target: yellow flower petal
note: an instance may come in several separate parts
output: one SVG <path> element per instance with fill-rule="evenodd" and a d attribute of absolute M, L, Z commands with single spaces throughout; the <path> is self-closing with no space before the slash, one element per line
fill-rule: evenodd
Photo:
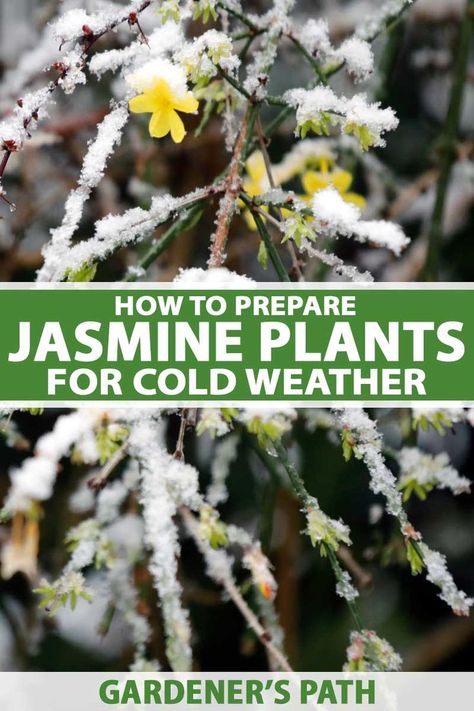
<path fill-rule="evenodd" d="M 265 162 L 261 151 L 255 151 L 248 159 L 245 164 L 247 172 L 253 182 L 258 184 L 262 179 L 266 173 Z"/>
<path fill-rule="evenodd" d="M 314 194 L 315 192 L 328 187 L 329 183 L 328 179 L 324 177 L 319 173 L 315 171 L 308 171 L 302 175 L 302 181 L 303 187 L 306 193 L 310 195 Z"/>
<path fill-rule="evenodd" d="M 193 113 L 198 109 L 199 103 L 189 91 L 185 98 L 179 99 L 174 98 L 172 103 L 175 110 L 186 113 Z"/>
<path fill-rule="evenodd" d="M 342 170 L 334 170 L 330 175 L 329 180 L 332 185 L 341 193 L 345 193 L 349 188 L 352 182 L 352 175 L 348 171 Z"/>
<path fill-rule="evenodd" d="M 129 102 L 129 106 L 130 110 L 134 113 L 145 113 L 154 112 L 157 108 L 156 104 L 157 104 L 156 100 L 150 92 L 147 92 L 140 95 L 133 97 Z"/>
<path fill-rule="evenodd" d="M 158 101 L 168 104 L 172 103 L 174 98 L 168 83 L 165 79 L 159 79 L 152 87 L 151 91 Z"/>
<path fill-rule="evenodd" d="M 251 197 L 257 196 L 262 194 L 262 190 L 260 185 L 252 180 L 244 180 L 243 185 L 244 191 Z"/>
<path fill-rule="evenodd" d="M 250 211 L 246 210 L 242 213 L 248 228 L 252 231 L 256 231 L 257 229 L 256 223 L 253 216 Z"/>
<path fill-rule="evenodd" d="M 149 132 L 152 137 L 159 138 L 163 137 L 169 133 L 170 129 L 170 112 L 164 111 L 155 111 L 152 115 L 149 124 Z"/>
<path fill-rule="evenodd" d="M 366 201 L 364 197 L 358 194 L 351 192 L 347 192 L 342 195 L 343 199 L 347 202 L 354 204 L 362 210 L 366 205 Z"/>
<path fill-rule="evenodd" d="M 329 162 L 330 160 L 328 156 L 321 156 L 319 160 L 320 171 L 323 173 L 328 173 L 329 171 Z"/>
<path fill-rule="evenodd" d="M 179 116 L 174 110 L 173 110 L 169 112 L 168 117 L 169 124 L 171 131 L 171 137 L 175 143 L 181 143 L 186 133 L 182 119 Z"/>

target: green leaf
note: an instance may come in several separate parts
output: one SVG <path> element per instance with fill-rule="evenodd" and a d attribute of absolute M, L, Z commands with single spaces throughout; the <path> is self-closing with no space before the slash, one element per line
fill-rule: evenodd
<path fill-rule="evenodd" d="M 258 256 L 258 261 L 262 267 L 265 271 L 268 267 L 268 252 L 264 242 L 261 240 L 259 245 Z"/>
<path fill-rule="evenodd" d="M 65 277 L 68 282 L 88 282 L 92 281 L 96 273 L 97 269 L 97 264 L 95 263 L 90 264 L 86 262 L 82 265 L 77 270 L 73 270 L 69 268 L 65 271 Z"/>
<path fill-rule="evenodd" d="M 354 448 L 355 442 L 353 437 L 349 430 L 345 429 L 341 432 L 342 450 L 344 459 L 347 463 L 350 460 L 354 453 Z"/>
<path fill-rule="evenodd" d="M 412 574 L 417 575 L 422 572 L 424 566 L 424 562 L 416 547 L 412 541 L 409 539 L 405 541 L 406 545 L 407 559 L 410 565 Z"/>

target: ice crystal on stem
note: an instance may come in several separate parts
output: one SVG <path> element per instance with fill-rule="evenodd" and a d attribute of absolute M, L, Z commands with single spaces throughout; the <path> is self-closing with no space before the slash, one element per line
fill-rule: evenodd
<path fill-rule="evenodd" d="M 426 576 L 428 580 L 440 589 L 439 597 L 450 607 L 457 616 L 468 616 L 470 613 L 470 609 L 474 603 L 474 599 L 468 597 L 464 591 L 458 589 L 448 569 L 445 556 L 438 552 L 430 549 L 424 542 L 420 542 L 419 546 L 423 556 L 423 560 L 426 567 Z"/>
<path fill-rule="evenodd" d="M 353 631 L 350 636 L 350 644 L 347 650 L 347 662 L 343 668 L 347 671 L 381 672 L 394 671 L 398 671 L 401 669 L 402 661 L 401 657 L 385 639 L 379 637 L 374 631 L 369 630 Z"/>
<path fill-rule="evenodd" d="M 399 451 L 398 458 L 400 466 L 399 487 L 404 493 L 404 498 L 408 499 L 413 491 L 421 500 L 426 498 L 427 493 L 434 488 L 451 490 L 453 494 L 469 493 L 471 482 L 465 477 L 460 476 L 456 469 L 450 465 L 449 458 L 445 452 L 437 455 L 431 455 L 422 451 L 415 447 L 404 447 Z"/>
<path fill-rule="evenodd" d="M 38 281 L 49 280 L 58 270 L 58 265 L 68 262 L 72 238 L 79 224 L 86 201 L 103 176 L 108 159 L 112 153 L 114 148 L 121 141 L 121 134 L 128 118 L 128 111 L 124 105 L 117 105 L 104 119 L 99 125 L 96 139 L 90 145 L 84 160 L 77 188 L 71 192 L 66 202 L 65 213 L 62 224 L 52 231 L 51 239 L 43 252 L 44 263 L 38 275 Z"/>
<path fill-rule="evenodd" d="M 446 559 L 442 554 L 431 550 L 411 524 L 403 507 L 402 495 L 397 486 L 397 480 L 386 464 L 382 451 L 382 439 L 376 425 L 362 409 L 346 410 L 336 411 L 342 431 L 343 446 L 346 450 L 351 449 L 355 456 L 363 460 L 367 466 L 371 478 L 370 487 L 375 494 L 381 494 L 385 498 L 387 512 L 398 520 L 401 532 L 405 539 L 407 547 L 407 554 L 414 573 L 418 573 L 426 567 L 426 579 L 441 589 L 440 597 L 449 605 L 456 614 L 467 615 L 474 600 L 467 597 L 465 593 L 458 589 L 446 566 Z"/>
<path fill-rule="evenodd" d="M 176 671 L 185 671 L 190 669 L 192 664 L 191 633 L 188 613 L 181 605 L 182 589 L 177 577 L 177 560 L 180 550 L 177 531 L 173 521 L 179 506 L 183 504 L 195 506 L 200 502 L 197 492 L 197 471 L 167 454 L 160 443 L 161 437 L 161 427 L 153 423 L 140 421 L 131 429 L 130 440 L 130 453 L 139 460 L 141 483 L 140 498 L 143 509 L 145 528 L 145 542 L 150 551 L 150 570 L 159 596 L 165 627 L 167 656 L 172 669 Z"/>

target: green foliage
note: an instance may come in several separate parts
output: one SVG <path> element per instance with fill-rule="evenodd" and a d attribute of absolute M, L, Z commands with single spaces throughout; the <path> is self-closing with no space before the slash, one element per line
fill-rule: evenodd
<path fill-rule="evenodd" d="M 353 436 L 348 429 L 344 428 L 341 432 L 341 439 L 343 456 L 345 461 L 347 462 L 351 459 L 354 452 L 355 441 Z"/>
<path fill-rule="evenodd" d="M 96 442 L 99 454 L 99 458 L 101 465 L 105 464 L 122 445 L 128 435 L 128 428 L 113 423 L 111 424 L 102 426 L 97 430 L 96 437 Z"/>
<path fill-rule="evenodd" d="M 285 221 L 285 233 L 282 239 L 283 244 L 291 238 L 299 248 L 303 238 L 313 241 L 316 239 L 316 235 L 304 216 L 296 213 Z"/>
<path fill-rule="evenodd" d="M 268 267 L 268 252 L 264 242 L 261 239 L 259 246 L 258 254 L 257 259 L 258 257 L 258 261 L 262 267 L 265 271 Z"/>
<path fill-rule="evenodd" d="M 398 486 L 398 489 L 403 492 L 403 501 L 406 502 L 410 499 L 414 492 L 418 498 L 423 501 L 426 500 L 428 493 L 434 489 L 433 485 L 429 483 L 421 483 L 416 479 L 414 478 L 409 480 L 401 482 Z"/>
<path fill-rule="evenodd" d="M 418 548 L 412 540 L 408 539 L 405 541 L 406 549 L 407 559 L 410 565 L 412 574 L 417 575 L 422 572 L 424 567 L 424 563 L 423 559 L 418 550 Z"/>
<path fill-rule="evenodd" d="M 71 268 L 66 269 L 65 274 L 66 280 L 69 282 L 89 282 L 93 280 L 95 276 L 97 269 L 97 264 L 95 263 L 90 264 L 85 262 L 79 269 L 75 270 L 69 269 Z"/>
<path fill-rule="evenodd" d="M 38 606 L 44 609 L 53 617 L 61 607 L 65 607 L 69 601 L 70 608 L 74 610 L 80 597 L 88 602 L 92 602 L 92 597 L 85 585 L 84 578 L 82 574 L 72 571 L 64 574 L 56 581 L 50 584 L 44 581 L 39 587 L 33 590 L 34 593 L 43 596 Z"/>
<path fill-rule="evenodd" d="M 359 144 L 363 151 L 367 151 L 373 146 L 375 141 L 375 137 L 373 133 L 369 130 L 367 126 L 363 124 L 361 125 L 353 123 L 347 123 L 344 128 L 344 132 L 349 135 L 353 135 L 358 140 Z"/>
<path fill-rule="evenodd" d="M 199 531 L 202 538 L 207 541 L 214 550 L 227 546 L 229 541 L 225 524 L 221 521 L 216 510 L 209 506 L 206 505 L 201 508 L 200 513 Z"/>

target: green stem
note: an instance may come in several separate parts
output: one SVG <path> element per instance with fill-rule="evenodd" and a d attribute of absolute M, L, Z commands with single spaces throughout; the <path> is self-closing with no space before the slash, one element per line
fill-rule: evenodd
<path fill-rule="evenodd" d="M 291 282 L 286 269 L 266 227 L 264 222 L 259 213 L 254 210 L 251 202 L 245 194 L 241 194 L 241 198 L 251 212 L 256 224 L 257 228 L 266 248 L 279 279 L 284 282 Z"/>
<path fill-rule="evenodd" d="M 295 492 L 298 498 L 301 502 L 304 508 L 311 506 L 313 501 L 311 496 L 307 491 L 303 480 L 290 460 L 286 449 L 280 440 L 275 440 L 272 443 L 280 462 L 286 471 Z M 337 558 L 335 551 L 329 546 L 323 543 L 324 548 L 334 573 L 337 582 L 344 583 L 343 570 Z M 363 629 L 356 605 L 353 600 L 349 600 L 345 598 L 355 622 L 359 630 Z"/>
<path fill-rule="evenodd" d="M 311 66 L 318 77 L 319 81 L 323 84 L 327 85 L 327 78 L 324 72 L 318 62 L 306 49 L 297 38 L 290 33 L 287 35 L 288 37 L 299 51 L 307 60 Z"/>
<path fill-rule="evenodd" d="M 223 69 L 220 65 L 216 65 L 219 73 L 229 84 L 241 94 L 250 102 L 254 101 L 251 96 L 242 85 Z"/>
<path fill-rule="evenodd" d="M 403 36 L 403 25 L 401 18 L 397 18 L 387 29 L 387 39 L 378 68 L 377 87 L 375 94 L 375 98 L 379 101 L 385 101 L 389 92 L 390 81 L 398 55 L 400 46 Z"/>
<path fill-rule="evenodd" d="M 178 235 L 191 228 L 196 222 L 203 210 L 203 201 L 199 201 L 198 203 L 185 210 L 176 221 L 158 240 L 153 243 L 146 254 L 139 260 L 137 268 L 145 270 L 167 249 Z M 137 281 L 138 275 L 130 273 L 125 277 L 124 281 L 129 282 Z"/>
<path fill-rule="evenodd" d="M 451 171 L 455 156 L 455 148 L 461 114 L 463 96 L 469 57 L 470 44 L 474 23 L 474 0 L 467 0 L 465 15 L 461 25 L 457 53 L 455 59 L 452 76 L 452 84 L 447 115 L 443 131 L 440 140 L 440 153 L 439 176 L 437 184 L 435 202 L 430 227 L 428 233 L 428 250 L 425 268 L 425 279 L 434 281 L 438 279 L 439 265 L 439 254 L 443 228 L 443 218 Z"/>
<path fill-rule="evenodd" d="M 288 107 L 288 103 L 283 97 L 279 96 L 267 95 L 263 101 L 270 105 L 277 106 Z"/>
<path fill-rule="evenodd" d="M 263 31 L 255 25 L 247 16 L 235 9 L 229 6 L 224 2 L 220 1 L 216 5 L 225 11 L 230 15 L 238 19 L 251 30 L 255 33 L 260 33 Z"/>
<path fill-rule="evenodd" d="M 312 504 L 312 498 L 306 489 L 304 482 L 300 475 L 290 460 L 286 449 L 280 440 L 273 440 L 272 444 L 278 456 L 280 462 L 287 473 L 294 490 L 299 499 L 304 507 Z"/>
<path fill-rule="evenodd" d="M 344 582 L 343 571 L 341 566 L 334 551 L 330 546 L 323 544 L 335 576 L 337 581 L 342 584 Z M 345 598 L 356 625 L 361 632 L 363 628 L 357 608 L 353 600 L 349 600 Z"/>

